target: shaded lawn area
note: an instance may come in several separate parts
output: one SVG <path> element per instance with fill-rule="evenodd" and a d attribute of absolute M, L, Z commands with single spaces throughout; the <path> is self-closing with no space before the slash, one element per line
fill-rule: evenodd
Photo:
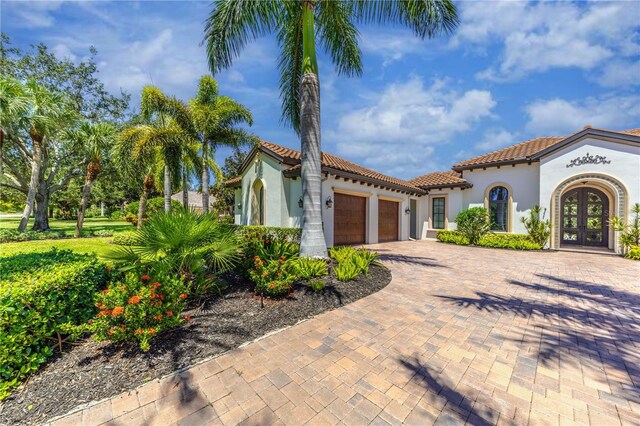
<path fill-rule="evenodd" d="M 135 227 L 123 220 L 114 220 L 107 218 L 97 217 L 99 218 L 86 218 L 82 229 L 90 229 L 94 231 L 103 230 L 110 230 L 114 232 L 134 231 Z M 75 220 L 66 220 L 50 219 L 49 223 L 52 231 L 63 231 L 67 234 L 71 234 L 72 236 L 75 230 L 76 222 Z M 5 217 L 0 219 L 0 229 L 17 229 L 20 221 L 20 217 Z M 31 219 L 26 230 L 30 230 L 33 224 L 33 219 Z"/>
<path fill-rule="evenodd" d="M 32 241 L 5 243 L 0 244 L 0 258 L 11 256 L 20 253 L 43 252 L 47 251 L 54 247 L 61 249 L 69 249 L 75 252 L 82 253 L 94 253 L 100 257 L 105 254 L 115 246 L 110 243 L 113 237 L 93 237 L 95 238 L 63 239 L 35 240 Z"/>

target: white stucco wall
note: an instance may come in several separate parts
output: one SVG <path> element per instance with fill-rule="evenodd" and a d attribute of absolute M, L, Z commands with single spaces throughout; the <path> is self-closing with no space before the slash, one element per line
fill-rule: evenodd
<path fill-rule="evenodd" d="M 554 205 L 554 195 L 559 186 L 569 182 L 575 182 L 575 184 L 600 186 L 608 196 L 614 197 L 611 203 L 613 210 L 612 214 L 629 219 L 630 209 L 633 204 L 640 202 L 640 146 L 592 138 L 586 138 L 550 154 L 540 160 L 540 167 L 542 178 L 539 196 L 541 205 L 550 211 Z M 605 157 L 609 164 L 589 164 L 567 167 L 573 159 L 584 157 L 587 153 L 592 156 L 599 155 Z M 620 209 L 618 192 L 610 180 L 620 183 L 624 190 L 624 206 Z M 611 229 L 609 241 L 610 248 L 615 248 L 617 236 Z"/>
<path fill-rule="evenodd" d="M 507 184 L 511 189 L 512 205 L 509 214 L 509 219 L 513 233 L 526 233 L 526 230 L 521 222 L 521 218 L 528 216 L 530 209 L 539 203 L 540 171 L 539 162 L 530 164 L 519 164 L 514 167 L 510 165 L 506 166 L 487 168 L 487 170 L 478 169 L 471 171 L 464 171 L 463 176 L 466 180 L 473 184 L 473 187 L 463 191 L 463 202 L 462 209 L 467 209 L 473 207 L 484 207 L 485 192 L 489 187 L 499 183 Z"/>

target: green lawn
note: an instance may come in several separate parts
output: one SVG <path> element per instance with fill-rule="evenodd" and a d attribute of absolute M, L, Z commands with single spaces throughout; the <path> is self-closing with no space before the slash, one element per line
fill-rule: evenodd
<path fill-rule="evenodd" d="M 61 249 L 69 249 L 81 253 L 95 253 L 99 256 L 104 254 L 114 247 L 109 243 L 113 237 L 89 237 L 87 238 L 71 238 L 39 240 L 5 243 L 0 244 L 0 258 L 14 255 L 18 253 L 39 252 L 47 251 L 53 247 Z M 86 218 L 84 225 L 84 229 L 100 230 L 110 230 L 114 232 L 134 231 L 136 228 L 129 223 L 122 221 L 116 221 L 106 218 Z M 68 235 L 73 235 L 76 222 L 73 220 L 60 220 L 50 219 L 50 225 L 53 231 L 64 231 Z M 19 218 L 0 218 L 0 229 L 17 229 Z"/>
<path fill-rule="evenodd" d="M 103 230 L 111 230 L 115 232 L 128 231 L 132 231 L 136 228 L 129 223 L 122 220 L 114 220 L 107 218 L 86 218 L 82 229 Z M 76 222 L 75 220 L 64 220 L 50 219 L 49 223 L 52 231 L 64 231 L 68 234 L 72 234 L 75 230 Z M 17 229 L 20 219 L 19 217 L 13 217 L 9 218 L 0 218 L 0 229 Z M 28 225 L 27 229 L 31 228 L 33 222 L 33 218 Z"/>

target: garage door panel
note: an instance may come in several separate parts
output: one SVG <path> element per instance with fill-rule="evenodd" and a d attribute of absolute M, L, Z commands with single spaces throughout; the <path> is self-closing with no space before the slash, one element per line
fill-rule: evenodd
<path fill-rule="evenodd" d="M 378 200 L 378 242 L 398 241 L 399 221 L 399 203 L 397 202 L 385 200 Z"/>
<path fill-rule="evenodd" d="M 366 240 L 366 198 L 350 195 L 335 193 L 334 196 L 334 245 L 364 244 Z"/>

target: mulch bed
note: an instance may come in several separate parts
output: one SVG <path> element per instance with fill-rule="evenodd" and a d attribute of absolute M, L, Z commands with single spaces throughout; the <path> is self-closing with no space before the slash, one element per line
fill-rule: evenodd
<path fill-rule="evenodd" d="M 81 404 L 113 396 L 217 354 L 228 351 L 277 329 L 292 325 L 302 320 L 349 303 L 374 293 L 385 287 L 392 280 L 389 270 L 381 266 L 371 266 L 368 276 L 361 276 L 356 280 L 346 283 L 339 282 L 331 275 L 323 278 L 327 287 L 319 293 L 305 285 L 299 286 L 285 299 L 265 299 L 264 308 L 250 286 L 236 275 L 227 276 L 229 287 L 220 295 L 213 296 L 200 307 L 191 310 L 191 321 L 154 339 L 151 350 L 145 354 L 133 344 L 116 344 L 87 340 L 78 345 L 68 347 L 63 354 L 52 357 L 48 364 L 0 404 L 0 424 L 38 424 L 65 413 Z"/>

